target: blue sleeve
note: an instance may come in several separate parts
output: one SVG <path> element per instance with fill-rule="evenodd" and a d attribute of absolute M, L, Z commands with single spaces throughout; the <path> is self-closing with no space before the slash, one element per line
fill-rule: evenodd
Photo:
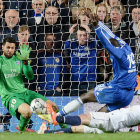
<path fill-rule="evenodd" d="M 120 59 L 122 57 L 123 53 L 122 49 L 120 48 L 122 47 L 116 47 L 111 44 L 109 40 L 109 39 L 113 38 L 117 39 L 117 38 L 108 27 L 103 24 L 104 23 L 99 22 L 99 25 L 95 30 L 98 37 L 105 49 L 107 49 L 109 53 L 116 57 Z"/>

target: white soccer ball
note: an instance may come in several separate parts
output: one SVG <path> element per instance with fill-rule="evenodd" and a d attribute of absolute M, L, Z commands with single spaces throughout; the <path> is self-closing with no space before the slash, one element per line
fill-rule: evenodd
<path fill-rule="evenodd" d="M 31 102 L 30 107 L 31 111 L 36 114 L 46 114 L 47 112 L 46 106 L 46 102 L 40 98 L 37 98 L 35 99 Z"/>

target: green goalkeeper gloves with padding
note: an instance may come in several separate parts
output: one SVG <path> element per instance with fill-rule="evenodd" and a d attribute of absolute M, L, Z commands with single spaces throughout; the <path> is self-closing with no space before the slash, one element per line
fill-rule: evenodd
<path fill-rule="evenodd" d="M 30 45 L 23 45 L 25 46 L 20 46 L 20 54 L 17 50 L 16 53 L 16 55 L 18 59 L 23 60 L 28 60 L 29 58 L 30 53 L 32 49 L 32 48 L 28 46 Z"/>

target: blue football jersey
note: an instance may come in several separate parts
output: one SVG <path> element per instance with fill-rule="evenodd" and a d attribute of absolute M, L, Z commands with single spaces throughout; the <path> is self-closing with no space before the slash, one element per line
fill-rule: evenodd
<path fill-rule="evenodd" d="M 66 48 L 69 52 L 71 60 L 71 69 L 72 81 L 96 81 L 96 62 L 97 46 L 97 42 L 95 41 L 89 41 L 87 45 L 84 45 L 82 46 L 78 44 L 77 40 L 73 41 L 66 41 L 65 44 L 65 50 Z"/>
<path fill-rule="evenodd" d="M 62 58 L 61 53 L 46 53 L 45 57 L 44 58 L 44 53 L 43 53 L 39 55 L 38 63 L 38 67 L 39 81 L 39 85 L 42 90 L 44 89 L 49 90 L 51 90 L 56 89 L 61 81 L 60 82 L 60 77 L 63 70 L 63 56 Z"/>
<path fill-rule="evenodd" d="M 99 22 L 99 26 L 95 29 L 98 37 L 103 45 L 105 49 L 107 49 L 110 54 L 110 57 L 112 61 L 113 70 L 114 74 L 114 78 L 113 79 L 110 83 L 112 85 L 113 85 L 117 86 L 121 88 L 134 89 L 137 85 L 136 78 L 137 74 L 136 71 L 136 67 L 134 57 L 134 55 L 129 45 L 112 33 L 110 29 L 106 26 L 103 23 Z M 109 40 L 111 38 L 117 39 L 121 47 L 116 47 L 111 44 Z"/>

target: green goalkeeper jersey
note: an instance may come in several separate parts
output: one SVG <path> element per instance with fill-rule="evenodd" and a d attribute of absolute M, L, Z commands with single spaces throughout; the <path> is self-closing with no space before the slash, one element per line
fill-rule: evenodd
<path fill-rule="evenodd" d="M 33 71 L 30 65 L 24 65 L 22 61 L 20 60 L 15 56 L 15 55 L 11 57 L 13 58 L 9 58 L 9 59 L 3 56 L 0 56 L 0 94 L 3 104 L 5 104 L 5 101 L 11 96 L 16 93 L 22 93 L 26 91 L 27 89 L 25 88 L 22 76 L 23 72 L 24 74 L 28 80 L 32 80 L 34 78 L 33 73 Z"/>

